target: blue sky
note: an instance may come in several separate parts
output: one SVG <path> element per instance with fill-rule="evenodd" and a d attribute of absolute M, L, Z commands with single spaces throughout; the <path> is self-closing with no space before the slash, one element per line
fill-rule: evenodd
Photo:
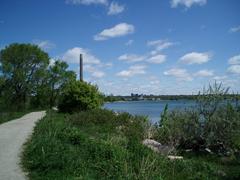
<path fill-rule="evenodd" d="M 78 57 L 81 52 L 84 56 L 84 79 L 98 85 L 101 91 L 107 94 L 126 95 L 132 93 L 161 94 L 195 94 L 205 86 L 214 81 L 222 82 L 226 86 L 230 86 L 234 92 L 240 92 L 240 0 L 234 0 L 116 0 L 32 0 L 0 0 L 0 48 L 4 48 L 8 44 L 16 42 L 23 43 L 32 43 L 36 44 L 48 53 L 52 59 L 60 59 L 69 63 L 71 69 L 78 72 Z"/>

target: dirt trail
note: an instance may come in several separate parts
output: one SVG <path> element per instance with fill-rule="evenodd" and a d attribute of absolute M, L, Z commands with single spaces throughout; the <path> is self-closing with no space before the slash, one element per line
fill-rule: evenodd
<path fill-rule="evenodd" d="M 33 112 L 26 115 L 21 118 L 14 120 L 10 121 L 0 125 L 0 180 L 25 180 L 26 178 L 20 167 L 19 162 L 20 164 L 20 155 L 22 150 L 22 146 L 32 132 L 35 124 L 37 121 L 44 117 L 46 113 L 45 111 L 40 111 L 42 112 Z"/>

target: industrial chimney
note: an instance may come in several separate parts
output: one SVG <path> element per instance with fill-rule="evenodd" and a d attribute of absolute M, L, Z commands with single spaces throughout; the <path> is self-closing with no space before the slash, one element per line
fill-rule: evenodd
<path fill-rule="evenodd" d="M 80 75 L 79 73 L 80 77 L 80 81 L 83 81 L 83 58 L 81 53 L 80 55 Z"/>

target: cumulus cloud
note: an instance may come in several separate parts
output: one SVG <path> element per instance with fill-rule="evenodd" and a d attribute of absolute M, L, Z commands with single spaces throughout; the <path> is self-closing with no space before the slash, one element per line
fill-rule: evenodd
<path fill-rule="evenodd" d="M 144 74 L 146 73 L 145 68 L 146 70 L 146 66 L 144 65 L 132 65 L 134 66 L 130 66 L 129 69 L 121 71 L 122 72 L 117 73 L 117 77 L 118 76 L 126 78 L 131 77 L 137 75 Z"/>
<path fill-rule="evenodd" d="M 227 71 L 234 74 L 240 74 L 240 65 L 233 65 L 229 67 Z"/>
<path fill-rule="evenodd" d="M 125 23 L 121 23 L 109 29 L 105 29 L 101 32 L 98 34 L 94 36 L 94 40 L 99 41 L 106 40 L 112 38 L 119 37 L 134 33 L 135 29 L 133 25 Z"/>
<path fill-rule="evenodd" d="M 193 79 L 189 73 L 188 73 L 186 69 L 175 68 L 171 68 L 173 69 L 170 69 L 164 72 L 164 75 L 168 76 L 172 76 L 176 78 L 178 79 L 176 80 L 187 81 L 192 81 Z"/>
<path fill-rule="evenodd" d="M 152 55 L 156 54 L 161 51 L 170 47 L 176 44 L 176 43 L 171 42 L 167 40 L 157 40 L 153 41 L 148 41 L 147 44 L 148 46 L 153 47 L 154 47 L 154 49 L 151 53 Z"/>
<path fill-rule="evenodd" d="M 68 0 L 64 1 L 68 4 L 79 5 L 90 5 L 95 4 L 95 5 L 99 4 L 100 5 L 108 5 L 108 0 Z"/>
<path fill-rule="evenodd" d="M 148 59 L 147 62 L 155 64 L 160 64 L 166 61 L 166 55 L 159 54 L 154 56 L 153 56 Z"/>
<path fill-rule="evenodd" d="M 123 12 L 125 8 L 124 5 L 121 5 L 116 2 L 112 2 L 109 7 L 108 14 L 109 15 L 114 15 L 119 14 Z"/>
<path fill-rule="evenodd" d="M 231 33 L 240 32 L 240 25 L 235 27 L 230 28 L 229 32 Z"/>
<path fill-rule="evenodd" d="M 124 54 L 120 56 L 119 57 L 118 59 L 122 61 L 131 62 L 129 63 L 135 62 L 139 62 L 144 60 L 145 58 L 145 56 L 142 56 L 134 54 Z"/>
<path fill-rule="evenodd" d="M 200 77 L 209 77 L 214 75 L 214 74 L 213 70 L 201 70 L 197 72 L 193 75 L 195 76 Z"/>
<path fill-rule="evenodd" d="M 48 40 L 33 40 L 33 43 L 37 45 L 39 47 L 44 50 L 49 50 L 56 47 L 56 45 L 50 41 Z"/>
<path fill-rule="evenodd" d="M 180 58 L 180 62 L 187 64 L 202 64 L 208 62 L 210 60 L 211 60 L 212 55 L 211 54 L 207 52 L 203 53 L 196 52 L 193 52 L 186 54 Z"/>
<path fill-rule="evenodd" d="M 225 75 L 221 76 L 216 76 L 213 78 L 213 82 L 214 81 L 218 83 L 224 83 L 222 84 L 226 87 L 231 87 L 231 89 L 237 85 L 235 84 L 239 84 L 238 80 L 239 81 L 240 80 L 234 79 L 229 79 L 229 77 Z"/>
<path fill-rule="evenodd" d="M 235 56 L 234 56 L 229 59 L 228 62 L 229 64 L 234 65 L 240 64 L 240 54 Z"/>
<path fill-rule="evenodd" d="M 186 8 L 190 8 L 191 6 L 196 5 L 202 6 L 206 4 L 207 2 L 207 0 L 171 0 L 171 7 L 174 8 L 179 7 L 177 6 L 182 5 L 186 7 Z"/>
<path fill-rule="evenodd" d="M 99 64 L 100 62 L 100 60 L 92 54 L 91 53 L 89 50 L 79 47 L 74 47 L 74 48 L 67 50 L 64 54 L 62 58 L 65 61 L 69 63 L 71 63 L 78 64 L 79 62 L 79 57 L 81 53 L 83 56 L 83 63 L 86 64 Z"/>
<path fill-rule="evenodd" d="M 84 68 L 85 71 L 90 73 L 92 77 L 97 78 L 101 78 L 105 76 L 105 73 L 102 71 L 93 66 L 88 64 L 89 65 L 85 65 Z"/>

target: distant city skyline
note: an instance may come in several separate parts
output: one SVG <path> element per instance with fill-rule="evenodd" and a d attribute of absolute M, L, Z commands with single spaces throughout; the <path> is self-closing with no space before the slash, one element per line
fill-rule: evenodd
<path fill-rule="evenodd" d="M 130 0 L 43 0 L 39 1 L 29 0 L 0 0 L 0 50 L 10 43 L 34 43 L 50 54 L 52 64 L 57 58 L 69 63 L 69 68 L 79 74 L 79 55 L 83 53 L 84 69 L 84 80 L 97 84 L 102 92 L 106 94 L 123 95 L 130 95 L 131 93 L 164 95 L 169 94 L 195 94 L 205 86 L 215 81 L 222 82 L 224 86 L 231 86 L 231 91 L 240 92 L 240 0 L 234 0 Z"/>

